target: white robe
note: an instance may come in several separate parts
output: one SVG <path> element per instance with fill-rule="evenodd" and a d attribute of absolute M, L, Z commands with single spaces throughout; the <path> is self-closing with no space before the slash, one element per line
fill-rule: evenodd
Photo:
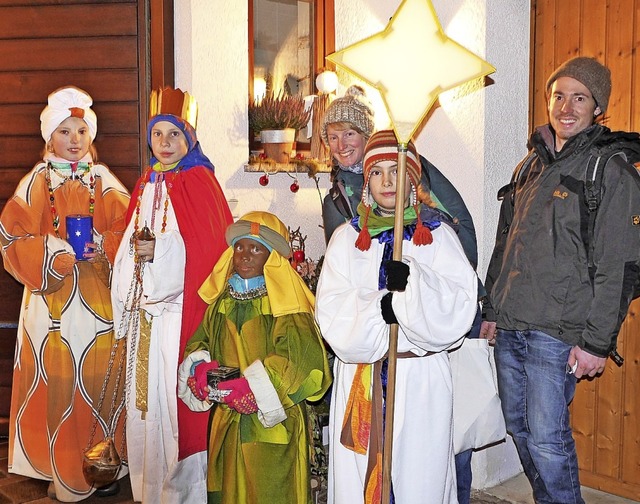
<path fill-rule="evenodd" d="M 127 421 L 126 428 L 129 470 L 134 500 L 150 504 L 206 504 L 206 452 L 202 451 L 178 461 L 177 373 L 182 315 L 185 261 L 185 246 L 179 231 L 173 205 L 168 206 L 166 232 L 161 232 L 166 187 L 163 182 L 162 206 L 156 212 L 154 233 L 156 237 L 154 261 L 144 265 L 142 308 L 147 319 L 151 324 L 151 340 L 149 352 L 148 387 L 148 410 L 143 418 L 141 411 L 136 408 L 136 365 L 129 362 L 128 382 Z M 115 262 L 112 289 L 115 328 L 119 328 L 133 275 L 134 262 L 130 250 L 129 240 L 134 230 L 135 213 L 127 228 Z M 144 189 L 140 210 L 139 227 L 151 226 L 151 212 L 153 201 L 154 183 L 147 183 Z M 135 337 L 137 352 L 138 333 Z M 131 339 L 127 344 L 130 352 Z"/>
<path fill-rule="evenodd" d="M 392 482 L 397 504 L 432 504 L 457 503 L 455 468 L 452 441 L 452 382 L 447 349 L 459 342 L 470 328 L 477 309 L 477 276 L 466 258 L 454 230 L 443 224 L 433 231 L 433 244 L 419 247 L 408 241 L 403 241 L 403 260 L 409 264 L 410 272 L 406 291 L 393 293 L 392 307 L 399 323 L 398 352 L 410 352 L 423 357 L 399 359 L 397 363 L 395 410 L 393 433 Z M 316 317 L 324 337 L 336 354 L 330 420 L 330 442 L 328 504 L 356 504 L 364 502 L 363 490 L 368 454 L 360 455 L 340 444 L 340 434 L 357 363 L 375 363 L 387 354 L 389 327 L 381 316 L 381 299 L 388 291 L 378 289 L 378 276 L 384 247 L 373 237 L 370 250 L 363 252 L 355 247 L 357 232 L 347 223 L 336 230 L 328 246 L 317 289 Z M 434 355 L 424 356 L 428 352 L 439 352 Z"/>

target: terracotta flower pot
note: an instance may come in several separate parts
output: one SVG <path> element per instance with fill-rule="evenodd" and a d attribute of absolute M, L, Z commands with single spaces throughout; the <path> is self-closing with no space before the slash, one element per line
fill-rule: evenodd
<path fill-rule="evenodd" d="M 290 159 L 294 141 L 295 139 L 295 129 L 288 128 L 281 130 L 263 130 L 261 133 L 261 141 L 264 152 L 267 157 L 274 160 L 277 163 L 288 163 Z"/>

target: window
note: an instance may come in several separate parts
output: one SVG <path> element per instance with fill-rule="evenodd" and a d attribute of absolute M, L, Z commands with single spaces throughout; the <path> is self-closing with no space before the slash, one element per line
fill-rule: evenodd
<path fill-rule="evenodd" d="M 325 56 L 334 51 L 334 0 L 249 0 L 249 100 L 263 96 L 268 84 L 276 93 L 284 88 L 292 94 L 298 94 L 304 96 L 315 93 L 315 77 L 325 66 Z"/>

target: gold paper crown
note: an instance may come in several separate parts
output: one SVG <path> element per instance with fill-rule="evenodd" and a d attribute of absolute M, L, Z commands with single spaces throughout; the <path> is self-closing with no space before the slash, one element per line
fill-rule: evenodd
<path fill-rule="evenodd" d="M 152 91 L 149 104 L 150 118 L 160 114 L 167 114 L 174 115 L 181 118 L 190 124 L 195 130 L 197 121 L 197 102 L 190 94 L 179 89 L 165 87 L 165 88 Z"/>

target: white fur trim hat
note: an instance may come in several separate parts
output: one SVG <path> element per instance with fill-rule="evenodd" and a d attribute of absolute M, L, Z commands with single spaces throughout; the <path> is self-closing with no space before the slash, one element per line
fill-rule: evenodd
<path fill-rule="evenodd" d="M 51 135 L 62 122 L 69 117 L 77 117 L 83 119 L 88 127 L 92 142 L 97 134 L 97 117 L 93 110 L 90 108 L 93 103 L 91 96 L 83 90 L 73 86 L 67 86 L 56 90 L 48 96 L 48 104 L 43 110 L 40 116 L 42 136 L 46 143 L 51 139 Z"/>

